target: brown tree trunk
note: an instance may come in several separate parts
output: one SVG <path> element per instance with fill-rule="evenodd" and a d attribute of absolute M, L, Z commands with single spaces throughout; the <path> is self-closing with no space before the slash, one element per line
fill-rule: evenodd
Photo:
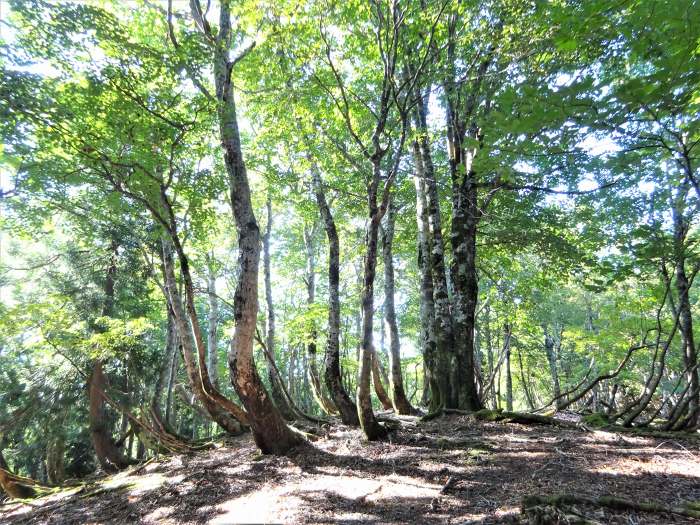
<path fill-rule="evenodd" d="M 48 482 L 53 485 L 59 485 L 65 478 L 65 464 L 64 460 L 65 452 L 65 437 L 60 433 L 47 445 L 46 464 L 46 469 Z"/>
<path fill-rule="evenodd" d="M 93 365 L 93 369 L 89 380 L 88 389 L 90 402 L 89 407 L 89 414 L 91 438 L 96 455 L 99 462 L 105 472 L 115 472 L 128 466 L 132 463 L 122 452 L 112 437 L 103 395 L 108 387 L 108 383 L 103 371 L 103 364 L 101 360 L 96 360 Z"/>
<path fill-rule="evenodd" d="M 228 2 L 222 2 L 219 11 L 219 25 L 214 44 L 214 76 L 216 91 L 219 131 L 225 166 L 228 174 L 231 206 L 238 236 L 239 256 L 239 277 L 234 296 L 234 317 L 235 327 L 228 358 L 233 384 L 246 409 L 255 441 L 263 453 L 284 454 L 294 447 L 304 442 L 303 438 L 289 428 L 267 392 L 257 372 L 253 357 L 253 347 L 258 308 L 258 273 L 260 250 L 260 233 L 253 209 L 246 168 L 243 158 L 231 75 L 235 64 L 229 60 L 229 47 L 232 34 L 230 6 Z"/>
<path fill-rule="evenodd" d="M 235 435 L 242 431 L 241 423 L 247 422 L 247 415 L 238 406 L 235 413 L 221 405 L 218 400 L 211 395 L 213 388 L 209 380 L 206 364 L 204 348 L 197 349 L 200 344 L 203 348 L 203 341 L 195 339 L 192 329 L 199 326 L 196 314 L 188 308 L 189 318 L 186 314 L 176 283 L 172 250 L 170 242 L 163 239 L 163 264 L 166 280 L 166 291 L 175 322 L 177 337 L 182 349 L 184 363 L 192 392 L 201 403 L 211 418 L 226 431 Z M 186 268 L 182 269 L 183 275 L 190 270 Z M 185 294 L 191 293 L 192 289 L 188 291 L 186 286 Z M 200 357 L 198 363 L 195 353 Z M 234 404 L 228 400 L 229 406 Z"/>
<path fill-rule="evenodd" d="M 393 256 L 393 248 L 395 213 L 393 201 L 389 205 L 385 217 L 385 224 L 382 231 L 382 252 L 384 267 L 384 302 L 385 330 L 389 345 L 390 386 L 393 408 L 398 415 L 410 415 L 416 412 L 407 398 L 404 389 L 401 367 L 400 346 L 398 326 L 396 317 L 394 296 L 395 290 Z"/>
<path fill-rule="evenodd" d="M 368 193 L 369 215 L 369 222 L 366 234 L 366 252 L 364 262 L 362 297 L 362 339 L 360 351 L 357 396 L 358 413 L 360 424 L 367 439 L 371 441 L 382 438 L 386 435 L 386 429 L 379 424 L 374 415 L 372 407 L 370 391 L 370 377 L 372 369 L 372 357 L 374 352 L 373 341 L 374 285 L 376 273 L 378 235 L 379 225 L 383 215 L 382 211 L 377 205 L 377 188 L 380 178 L 380 170 L 379 163 L 374 164 L 373 183 Z"/>
<path fill-rule="evenodd" d="M 98 359 L 93 362 L 93 367 L 88 383 L 89 411 L 89 419 L 91 438 L 98 461 L 106 472 L 115 472 L 127 467 L 130 463 L 112 437 L 112 433 L 103 395 L 108 387 L 108 383 L 103 371 L 103 361 Z M 115 302 L 115 290 L 117 270 L 116 258 L 118 246 L 113 240 L 110 247 L 111 260 L 106 273 L 104 288 L 104 301 L 101 316 L 108 317 L 114 316 Z"/>
<path fill-rule="evenodd" d="M 340 260 L 340 251 L 339 240 L 335 223 L 332 213 L 326 199 L 320 176 L 317 171 L 312 170 L 314 192 L 329 243 L 328 271 L 329 293 L 329 310 L 327 344 L 325 358 L 325 382 L 332 399 L 340 414 L 341 419 L 344 424 L 354 426 L 359 426 L 358 411 L 356 406 L 343 386 L 340 365 L 340 302 L 339 298 Z"/>

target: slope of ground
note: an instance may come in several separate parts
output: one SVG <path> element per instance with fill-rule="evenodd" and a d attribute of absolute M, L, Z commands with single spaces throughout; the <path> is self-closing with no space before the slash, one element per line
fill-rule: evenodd
<path fill-rule="evenodd" d="M 191 456 L 166 457 L 142 467 L 28 503 L 11 503 L 0 507 L 0 522 L 21 524 L 120 523 L 219 523 L 529 523 L 519 510 L 525 495 L 549 496 L 564 493 L 594 498 L 610 495 L 636 502 L 653 502 L 672 507 L 700 501 L 700 446 L 697 440 L 661 439 L 608 432 L 526 426 L 510 423 L 477 422 L 462 416 L 451 416 L 424 423 L 408 419 L 388 442 L 365 443 L 357 430 L 334 426 L 322 439 L 285 457 L 261 457 L 247 435 L 217 449 Z M 570 506 L 564 513 L 556 509 L 544 510 L 545 517 L 529 517 L 531 523 L 618 523 L 623 524 L 700 523 L 690 517 L 673 514 L 621 511 L 583 504 Z"/>

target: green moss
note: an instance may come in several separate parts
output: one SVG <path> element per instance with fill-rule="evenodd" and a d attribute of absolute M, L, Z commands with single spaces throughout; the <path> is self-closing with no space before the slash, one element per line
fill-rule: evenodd
<path fill-rule="evenodd" d="M 502 410 L 482 409 L 474 413 L 474 417 L 479 420 L 492 422 L 497 421 L 504 419 L 502 414 Z"/>
<path fill-rule="evenodd" d="M 583 416 L 583 421 L 586 425 L 594 427 L 603 427 L 610 426 L 611 422 L 608 416 L 604 414 L 600 413 L 592 413 Z"/>

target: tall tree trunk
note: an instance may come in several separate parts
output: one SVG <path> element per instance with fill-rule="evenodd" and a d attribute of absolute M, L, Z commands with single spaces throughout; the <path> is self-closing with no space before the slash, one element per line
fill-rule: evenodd
<path fill-rule="evenodd" d="M 316 360 L 317 352 L 317 347 L 316 343 L 317 335 L 317 330 L 313 319 L 309 329 L 309 338 L 306 345 L 308 364 L 308 371 L 313 397 L 316 403 L 325 414 L 332 414 L 337 412 L 331 400 L 326 397 L 321 385 L 320 375 L 318 369 Z M 315 224 L 310 228 L 306 225 L 304 226 L 303 237 L 306 254 L 306 270 L 305 281 L 307 289 L 307 304 L 311 309 L 315 302 L 315 290 L 316 274 L 315 263 L 316 257 L 314 244 L 316 232 L 316 226 Z"/>
<path fill-rule="evenodd" d="M 166 301 L 167 320 L 166 325 L 166 337 L 162 363 L 158 378 L 155 385 L 151 406 L 157 417 L 167 425 L 168 424 L 167 417 L 163 416 L 162 403 L 163 392 L 167 387 L 170 391 L 170 377 L 172 373 L 173 365 L 177 350 L 177 341 L 174 317 L 168 302 Z M 167 406 L 167 397 L 166 399 L 166 408 Z"/>
<path fill-rule="evenodd" d="M 478 293 L 478 286 L 476 260 L 476 242 L 478 215 L 476 186 L 469 182 L 465 187 L 461 185 L 454 185 L 452 225 L 451 240 L 454 262 L 453 282 L 454 286 L 454 305 L 453 314 L 454 338 L 457 361 L 456 371 L 460 382 L 454 386 L 456 391 L 458 407 L 467 410 L 477 410 L 483 407 L 476 388 L 476 371 L 474 361 L 474 344 L 475 322 Z M 452 169 L 457 170 L 457 164 Z"/>
<path fill-rule="evenodd" d="M 103 371 L 103 362 L 100 358 L 93 362 L 92 371 L 88 382 L 89 414 L 90 433 L 93 446 L 99 463 L 106 472 L 114 472 L 127 467 L 130 463 L 112 437 L 112 431 L 106 409 L 104 395 L 108 387 L 108 383 Z M 102 311 L 102 317 L 114 317 L 115 301 L 115 289 L 117 269 L 117 252 L 118 246 L 116 242 L 112 241 L 110 246 L 111 258 L 106 274 L 104 288 L 104 301 Z"/>
<path fill-rule="evenodd" d="M 267 221 L 265 233 L 263 237 L 263 258 L 265 291 L 267 311 L 266 324 L 266 364 L 268 376 L 271 387 L 271 394 L 274 402 L 282 415 L 286 420 L 290 420 L 294 419 L 294 414 L 285 397 L 280 382 L 281 378 L 275 373 L 275 339 L 276 333 L 274 304 L 272 294 L 271 271 L 270 241 L 273 221 L 272 210 L 272 200 L 269 188 L 266 205 L 267 213 Z"/>
<path fill-rule="evenodd" d="M 90 431 L 93 445 L 98 461 L 105 472 L 115 472 L 125 468 L 131 464 L 129 460 L 122 452 L 112 437 L 103 394 L 108 389 L 108 383 L 103 371 L 103 360 L 95 360 L 88 386 L 90 404 L 89 409 Z"/>
<path fill-rule="evenodd" d="M 683 212 L 685 200 L 690 187 L 686 184 L 680 188 L 673 204 L 674 238 L 674 247 L 676 262 L 676 289 L 678 297 L 679 330 L 681 337 L 685 367 L 689 370 L 688 375 L 688 382 L 690 386 L 688 408 L 688 418 L 685 425 L 693 428 L 697 423 L 700 416 L 700 380 L 697 367 L 697 349 L 694 342 L 693 321 L 692 312 L 689 295 L 690 289 L 690 282 L 686 270 L 686 240 L 690 227 L 690 222 Z"/>
<path fill-rule="evenodd" d="M 423 402 L 429 403 L 429 411 L 436 411 L 441 405 L 440 399 L 441 397 L 436 359 L 437 346 L 435 332 L 435 310 L 433 292 L 433 280 L 430 259 L 430 245 L 424 174 L 420 152 L 420 147 L 417 141 L 413 141 L 413 154 L 415 166 L 414 182 L 416 193 L 416 205 L 418 236 L 417 245 L 417 260 L 420 273 L 420 317 L 421 321 L 420 342 L 424 365 Z"/>
<path fill-rule="evenodd" d="M 402 415 L 410 415 L 416 412 L 407 398 L 404 389 L 401 367 L 400 346 L 398 326 L 395 309 L 395 290 L 393 256 L 393 248 L 395 213 L 393 201 L 391 200 L 385 216 L 385 224 L 382 230 L 382 253 L 384 268 L 384 310 L 385 324 L 384 331 L 389 343 L 390 388 L 393 407 L 396 413 Z"/>
<path fill-rule="evenodd" d="M 513 412 L 513 392 L 512 381 L 511 358 L 511 326 L 509 323 L 505 323 L 504 328 L 505 353 L 506 371 L 506 411 Z"/>
<path fill-rule="evenodd" d="M 372 367 L 372 358 L 374 351 L 373 342 L 374 286 L 376 274 L 378 234 L 379 227 L 383 212 L 377 204 L 377 189 L 380 179 L 380 164 L 376 161 L 373 167 L 373 182 L 370 186 L 368 193 L 369 215 L 369 222 L 367 227 L 365 244 L 366 248 L 364 263 L 362 297 L 361 307 L 362 311 L 362 339 L 360 351 L 357 396 L 358 413 L 360 424 L 367 439 L 371 441 L 382 438 L 386 435 L 386 429 L 379 424 L 374 415 L 372 407 L 370 391 L 370 378 Z"/>
<path fill-rule="evenodd" d="M 377 353 L 376 348 L 372 348 L 372 371 L 371 369 L 372 384 L 377 397 L 384 410 L 393 410 L 393 405 L 391 400 L 382 381 L 382 373 L 378 354 Z"/>
<path fill-rule="evenodd" d="M 416 97 L 417 107 L 414 117 L 416 129 L 419 133 L 417 153 L 421 159 L 416 165 L 425 187 L 426 208 L 428 232 L 426 252 L 431 271 L 433 296 L 435 348 L 435 378 L 440 395 L 438 399 L 431 399 L 431 410 L 436 410 L 441 407 L 456 408 L 457 402 L 451 387 L 449 371 L 453 368 L 454 354 L 454 331 L 447 278 L 438 187 L 430 147 L 427 123 L 427 107 L 428 97 L 420 95 Z"/>
<path fill-rule="evenodd" d="M 312 182 L 317 203 L 324 225 L 329 244 L 328 271 L 329 293 L 329 310 L 327 344 L 325 358 L 325 382 L 335 405 L 339 411 L 342 422 L 347 425 L 359 426 L 358 411 L 356 406 L 343 386 L 340 365 L 340 301 L 339 297 L 340 261 L 340 253 L 339 240 L 335 223 L 332 213 L 326 199 L 320 176 L 316 170 L 312 170 Z"/>
<path fill-rule="evenodd" d="M 239 277 L 234 296 L 234 317 L 235 327 L 228 358 L 233 384 L 246 409 L 255 442 L 263 453 L 283 454 L 304 441 L 302 437 L 289 428 L 267 392 L 257 372 L 253 356 L 253 347 L 258 308 L 258 273 L 260 250 L 260 233 L 253 209 L 246 167 L 243 158 L 231 75 L 235 64 L 229 60 L 229 48 L 232 35 L 230 4 L 222 1 L 219 11 L 219 26 L 214 45 L 214 77 L 216 90 L 218 121 L 225 166 L 229 177 L 230 202 L 238 236 L 239 254 Z"/>
<path fill-rule="evenodd" d="M 546 325 L 544 328 L 544 344 L 550 372 L 551 379 L 552 379 L 553 396 L 556 400 L 555 403 L 558 410 L 562 404 L 563 400 L 560 396 L 560 385 L 558 376 L 557 357 L 555 349 L 555 342 L 553 337 L 548 333 Z"/>
<path fill-rule="evenodd" d="M 167 381 L 167 390 L 165 410 L 165 421 L 171 428 L 175 428 L 175 419 L 174 398 L 173 394 L 174 388 L 177 378 L 177 374 L 179 367 L 179 358 L 181 351 L 176 329 L 174 327 L 173 334 L 174 339 L 173 344 L 173 352 L 172 361 Z"/>
<path fill-rule="evenodd" d="M 208 264 L 207 287 L 208 307 L 208 324 L 207 337 L 208 361 L 207 359 L 208 370 L 211 382 L 215 389 L 219 390 L 218 355 L 218 328 L 219 302 L 216 289 L 216 274 L 213 266 L 214 264 L 213 255 L 210 254 Z"/>

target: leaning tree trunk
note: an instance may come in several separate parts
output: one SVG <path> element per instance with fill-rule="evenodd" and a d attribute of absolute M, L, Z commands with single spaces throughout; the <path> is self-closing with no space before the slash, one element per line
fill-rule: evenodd
<path fill-rule="evenodd" d="M 308 364 L 308 372 L 311 385 L 311 389 L 314 400 L 324 413 L 328 414 L 332 414 L 337 412 L 331 400 L 326 397 L 321 386 L 321 382 L 316 360 L 317 358 L 317 332 L 314 319 L 310 321 L 309 334 L 309 338 L 306 345 Z M 316 278 L 315 259 L 315 252 L 314 239 L 316 230 L 316 226 L 309 228 L 305 225 L 303 233 L 303 237 L 306 254 L 306 273 L 305 280 L 307 288 L 307 304 L 311 309 L 315 301 L 315 282 Z"/>
<path fill-rule="evenodd" d="M 382 231 L 382 252 L 384 267 L 384 304 L 385 330 L 389 345 L 389 357 L 390 373 L 389 380 L 393 407 L 396 413 L 402 415 L 410 415 L 416 412 L 407 398 L 404 389 L 401 367 L 400 346 L 398 326 L 396 317 L 394 296 L 395 290 L 393 256 L 393 246 L 395 213 L 393 201 L 391 201 L 386 212 L 385 226 Z"/>
<path fill-rule="evenodd" d="M 678 295 L 679 327 L 683 348 L 684 365 L 688 371 L 688 382 L 690 386 L 688 408 L 688 417 L 684 425 L 691 428 L 697 424 L 700 413 L 700 385 L 697 367 L 697 350 L 694 342 L 693 321 L 689 297 L 690 285 L 685 268 L 685 260 L 682 256 L 676 266 L 676 286 Z"/>
<path fill-rule="evenodd" d="M 179 293 L 177 289 L 171 243 L 163 238 L 163 266 L 165 278 L 165 291 L 175 322 L 177 338 L 181 346 L 184 363 L 189 382 L 193 393 L 213 420 L 226 431 L 233 435 L 241 433 L 242 428 L 240 423 L 247 424 L 247 415 L 238 407 L 234 405 L 233 412 L 228 406 L 224 407 L 218 400 L 209 394 L 214 390 L 210 382 L 204 359 L 203 347 L 199 352 L 197 346 L 203 345 L 203 341 L 198 341 L 192 331 L 198 324 L 197 318 L 187 315 Z M 184 274 L 190 270 L 186 267 L 181 269 Z M 227 405 L 233 405 L 232 401 L 228 401 Z M 186 289 L 185 294 L 192 292 Z M 199 356 L 199 360 L 195 357 L 195 353 Z"/>
<path fill-rule="evenodd" d="M 382 373 L 378 354 L 377 353 L 376 348 L 372 347 L 372 368 L 371 372 L 372 384 L 376 395 L 384 410 L 393 410 L 393 404 L 386 390 L 382 381 Z"/>
<path fill-rule="evenodd" d="M 247 411 L 255 442 L 263 453 L 283 454 L 304 441 L 302 437 L 289 428 L 267 392 L 257 372 L 253 354 L 253 347 L 258 308 L 258 273 L 260 250 L 260 233 L 253 209 L 246 168 L 243 158 L 231 75 L 235 64 L 229 60 L 229 47 L 231 35 L 230 4 L 222 1 L 220 8 L 219 26 L 215 42 L 214 71 L 220 139 L 229 180 L 230 202 L 238 236 L 239 254 L 238 264 L 239 276 L 234 295 L 234 317 L 235 327 L 228 358 L 233 384 Z"/>
<path fill-rule="evenodd" d="M 329 301 L 329 310 L 327 344 L 325 358 L 325 382 L 335 405 L 339 411 L 342 422 L 347 425 L 358 426 L 359 422 L 357 407 L 348 394 L 343 385 L 340 366 L 340 314 L 339 285 L 340 275 L 340 251 L 338 234 L 333 216 L 327 202 L 320 177 L 316 170 L 312 170 L 312 182 L 317 203 L 324 225 L 329 245 L 328 271 Z"/>
<path fill-rule="evenodd" d="M 275 371 L 275 337 L 276 333 L 274 304 L 272 294 L 271 271 L 270 240 L 272 229 L 272 201 L 269 189 L 266 204 L 267 212 L 267 222 L 266 229 L 263 239 L 263 258 L 265 291 L 267 311 L 266 326 L 266 366 L 271 389 L 271 394 L 274 402 L 282 415 L 286 420 L 290 420 L 294 419 L 294 414 L 288 403 L 283 391 L 283 386 L 280 384 L 281 378 Z"/>

